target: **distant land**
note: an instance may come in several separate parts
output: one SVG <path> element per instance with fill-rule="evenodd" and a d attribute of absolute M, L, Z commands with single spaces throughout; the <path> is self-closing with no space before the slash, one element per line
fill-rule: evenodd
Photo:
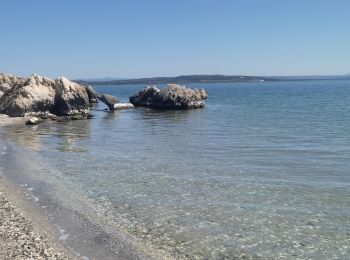
<path fill-rule="evenodd" d="M 236 75 L 232 76 L 228 75 L 181 75 L 183 76 L 169 77 L 152 77 L 148 78 L 128 79 L 105 78 L 97 79 L 79 79 L 74 81 L 80 84 L 99 85 L 116 85 L 139 84 L 147 84 L 151 85 L 162 84 L 167 84 L 172 83 L 176 84 L 197 83 L 212 83 L 235 82 L 253 82 L 276 81 L 282 81 L 315 80 L 329 80 L 350 79 L 350 75 L 334 76 L 265 76 L 252 76 Z"/>
<path fill-rule="evenodd" d="M 153 77 L 149 78 L 129 79 L 101 80 L 76 80 L 74 81 L 81 84 L 102 85 L 114 85 L 137 84 L 165 84 L 172 83 L 176 84 L 193 83 L 205 83 L 228 82 L 241 82 L 264 81 L 271 81 L 276 80 L 268 77 L 248 76 L 238 76 L 216 75 L 182 75 L 184 76 L 170 77 Z"/>

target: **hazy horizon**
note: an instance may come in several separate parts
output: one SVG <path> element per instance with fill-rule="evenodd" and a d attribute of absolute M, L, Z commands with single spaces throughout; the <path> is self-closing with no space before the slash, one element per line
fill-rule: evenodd
<path fill-rule="evenodd" d="M 71 1 L 27 1 L 13 0 L 2 3 L 3 14 L 0 18 L 2 33 L 0 71 L 24 76 L 36 73 L 50 77 L 64 76 L 75 79 L 94 78 L 142 78 L 149 77 L 208 74 L 266 76 L 313 76 L 346 75 L 350 73 L 350 53 L 348 49 L 350 41 L 350 32 L 347 27 L 350 23 L 350 2 L 345 0 L 329 1 L 279 1 L 275 0 L 259 1 L 232 1 L 224 0 L 216 2 L 206 0 L 176 1 L 164 1 L 156 0 L 144 2 L 137 1 L 83 0 Z"/>
<path fill-rule="evenodd" d="M 188 74 L 184 75 L 174 75 L 170 76 L 166 75 L 160 76 L 155 76 L 135 77 L 112 77 L 108 76 L 104 77 L 93 77 L 79 78 L 80 81 L 81 80 L 123 80 L 147 78 L 165 77 L 169 77 L 169 78 L 173 77 L 188 76 L 209 76 L 213 75 L 228 76 L 243 76 L 264 77 L 343 77 L 350 76 L 350 74 L 334 75 L 255 75 L 241 74 L 237 75 L 231 74 L 230 75 L 226 74 Z M 77 79 L 79 79 L 78 78 L 74 78 Z"/>
<path fill-rule="evenodd" d="M 72 80 L 100 81 L 119 80 L 128 80 L 154 78 L 170 78 L 184 76 L 218 76 L 216 75 L 223 76 L 245 76 L 250 77 L 248 76 L 257 77 L 266 77 L 266 78 L 270 77 L 272 78 L 277 77 L 281 78 L 285 77 L 296 78 L 300 77 L 311 78 L 316 77 L 314 78 L 321 77 L 319 78 L 326 77 L 345 77 L 350 76 L 350 74 L 328 75 L 255 75 L 241 74 L 237 75 L 231 74 L 189 74 L 185 74 L 181 75 L 171 75 L 173 76 L 165 75 L 155 76 L 133 77 L 117 77 L 110 76 L 92 77 L 86 76 L 88 77 L 79 77 L 81 78 L 73 77 L 69 78 Z M 23 77 L 28 77 L 34 74 L 36 74 L 45 77 L 52 77 L 52 76 L 48 75 L 40 74 L 42 73 L 38 72 L 27 74 L 16 74 L 11 72 L 1 71 L 0 72 L 1 73 Z M 52 78 L 63 77 L 68 77 L 65 75 L 59 75 L 57 76 L 53 76 L 54 77 Z"/>

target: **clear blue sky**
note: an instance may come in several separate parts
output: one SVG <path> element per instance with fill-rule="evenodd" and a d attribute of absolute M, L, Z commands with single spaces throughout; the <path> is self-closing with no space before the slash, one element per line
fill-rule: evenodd
<path fill-rule="evenodd" d="M 171 76 L 187 74 L 306 75 L 342 74 L 350 73 L 350 0 L 170 0 L 2 0 L 0 19 L 0 71 L 14 74 L 25 75 L 36 73 L 53 77 L 64 75 L 71 78 L 118 77 Z"/>

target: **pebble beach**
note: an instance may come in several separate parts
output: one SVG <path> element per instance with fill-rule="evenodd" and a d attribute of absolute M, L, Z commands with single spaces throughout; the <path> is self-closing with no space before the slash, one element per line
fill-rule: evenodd
<path fill-rule="evenodd" d="M 34 216 L 30 216 L 26 210 L 23 210 L 20 205 L 24 203 L 20 198 L 16 198 L 16 194 L 4 181 L 3 176 L 0 180 L 0 259 L 75 259 L 68 255 L 57 242 L 51 236 L 48 231 L 42 230 L 42 224 L 36 223 L 40 218 L 35 221 Z"/>

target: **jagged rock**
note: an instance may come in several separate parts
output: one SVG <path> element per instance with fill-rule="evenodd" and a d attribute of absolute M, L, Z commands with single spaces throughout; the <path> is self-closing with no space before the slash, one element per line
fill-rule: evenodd
<path fill-rule="evenodd" d="M 4 93 L 0 99 L 0 112 L 12 116 L 23 116 L 27 113 L 33 112 L 42 113 L 50 112 L 56 115 L 68 115 L 80 113 L 87 114 L 90 106 L 88 94 L 86 88 L 63 77 L 54 80 L 36 75 L 34 75 L 26 79 L 20 80 L 10 89 Z"/>
<path fill-rule="evenodd" d="M 134 108 L 134 105 L 130 103 L 116 103 L 114 106 L 114 110 L 129 109 Z"/>
<path fill-rule="evenodd" d="M 28 125 L 35 125 L 40 123 L 44 121 L 43 120 L 37 117 L 30 117 L 26 122 L 25 124 Z"/>
<path fill-rule="evenodd" d="M 151 107 L 154 97 L 161 91 L 155 86 L 148 86 L 146 87 L 133 96 L 129 98 L 130 104 L 131 102 L 134 106 L 138 106 Z"/>
<path fill-rule="evenodd" d="M 141 106 L 153 108 L 170 109 L 181 109 L 200 108 L 204 106 L 204 100 L 208 97 L 204 89 L 191 89 L 184 86 L 173 84 L 168 84 L 166 87 L 160 90 L 154 86 L 149 87 L 149 86 L 142 90 L 138 93 L 130 98 L 130 102 L 135 106 Z"/>
<path fill-rule="evenodd" d="M 99 99 L 108 106 L 109 110 L 112 111 L 114 110 L 114 105 L 120 102 L 113 96 L 108 94 L 101 94 L 100 96 L 99 94 Z"/>
<path fill-rule="evenodd" d="M 90 104 L 94 104 L 98 102 L 99 94 L 90 86 L 86 86 L 85 85 L 86 89 L 89 99 Z"/>
<path fill-rule="evenodd" d="M 17 84 L 19 84 L 25 80 L 23 78 L 8 74 L 0 73 L 0 99 L 2 95 L 9 90 L 14 86 Z"/>
<path fill-rule="evenodd" d="M 54 103 L 55 93 L 55 84 L 53 80 L 35 75 L 25 80 L 22 84 L 17 84 L 4 94 L 0 99 L 0 111 L 11 116 L 24 116 L 25 113 L 32 112 L 41 112 L 50 111 Z"/>
<path fill-rule="evenodd" d="M 89 99 L 88 93 L 85 87 L 78 84 L 67 79 L 63 77 L 61 77 L 55 80 L 56 89 L 56 93 L 54 107 L 56 114 L 63 115 L 67 115 L 86 114 L 88 113 L 90 104 Z"/>

